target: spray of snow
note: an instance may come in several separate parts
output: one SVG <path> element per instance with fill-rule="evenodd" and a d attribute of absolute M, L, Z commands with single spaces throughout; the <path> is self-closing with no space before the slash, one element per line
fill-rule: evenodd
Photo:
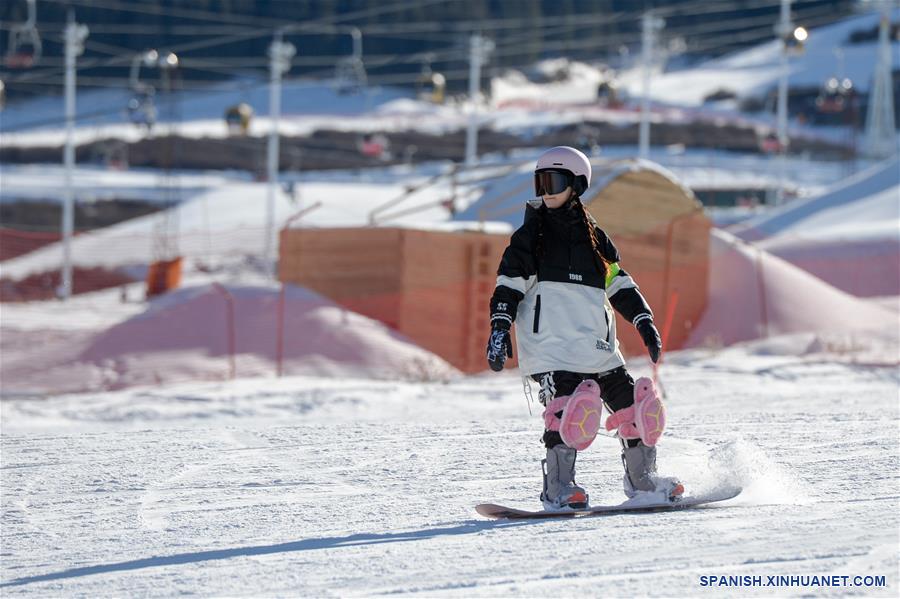
<path fill-rule="evenodd" d="M 769 458 L 761 447 L 740 438 L 734 438 L 726 441 L 708 453 L 709 472 L 724 485 L 737 486 L 744 488 L 738 502 L 751 505 L 806 503 L 810 501 L 806 489 L 790 471 L 787 467 L 781 465 Z"/>
<path fill-rule="evenodd" d="M 676 473 L 687 489 L 686 497 L 713 498 L 727 495 L 735 489 L 742 489 L 740 496 L 735 500 L 735 504 L 746 505 L 795 504 L 809 502 L 807 490 L 788 469 L 770 458 L 761 447 L 740 437 L 736 436 L 717 441 L 712 445 L 691 439 L 667 438 L 662 442 L 659 453 L 660 474 L 664 476 Z"/>

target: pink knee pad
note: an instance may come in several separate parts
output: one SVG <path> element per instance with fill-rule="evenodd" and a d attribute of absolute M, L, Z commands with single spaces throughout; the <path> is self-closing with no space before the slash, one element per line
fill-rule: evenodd
<path fill-rule="evenodd" d="M 564 396 L 558 396 L 548 403 L 543 413 L 544 422 L 546 430 L 556 431 L 560 431 L 560 418 L 556 416 L 556 413 L 563 412 L 571 396 L 566 395 Z"/>
<path fill-rule="evenodd" d="M 661 436 L 665 428 L 666 420 L 665 408 L 655 389 L 651 380 L 645 376 L 637 380 L 635 384 L 635 400 L 633 406 L 617 411 L 606 420 L 605 429 L 610 430 L 617 428 L 620 437 L 626 439 L 641 439 L 646 446 L 654 446 Z"/>
<path fill-rule="evenodd" d="M 602 403 L 598 384 L 592 380 L 586 380 L 581 382 L 571 396 L 559 396 L 549 403 L 543 414 L 545 425 L 548 430 L 558 431 L 564 443 L 568 446 L 580 451 L 590 446 L 601 426 L 601 417 Z M 562 410 L 562 418 L 557 418 L 555 414 Z"/>

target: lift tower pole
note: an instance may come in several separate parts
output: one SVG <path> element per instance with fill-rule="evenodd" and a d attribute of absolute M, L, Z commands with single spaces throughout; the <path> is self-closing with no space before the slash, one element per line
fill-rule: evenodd
<path fill-rule="evenodd" d="M 892 62 L 890 34 L 890 3 L 884 0 L 881 4 L 882 13 L 880 19 L 878 53 L 875 69 L 873 85 L 870 91 L 870 99 L 865 132 L 865 154 L 874 158 L 888 158 L 898 151 L 895 133 L 894 102 L 891 77 L 892 69 Z"/>
<path fill-rule="evenodd" d="M 779 154 L 778 159 L 778 181 L 775 201 L 776 205 L 783 204 L 785 197 L 785 190 L 787 165 L 786 161 L 789 143 L 788 130 L 788 88 L 789 68 L 788 55 L 789 51 L 788 38 L 793 32 L 793 26 L 790 15 L 791 0 L 781 0 L 780 20 L 776 26 L 776 32 L 780 39 L 781 46 L 779 79 L 777 101 L 777 133 Z"/>
<path fill-rule="evenodd" d="M 282 75 L 290 69 L 291 60 L 297 51 L 292 44 L 282 41 L 283 33 L 279 29 L 275 34 L 273 41 L 269 47 L 270 69 L 270 102 L 269 106 L 270 128 L 267 151 L 267 173 L 268 185 L 264 255 L 264 262 L 267 273 L 274 278 L 276 274 L 274 250 L 275 246 L 275 203 L 277 192 L 279 165 L 279 139 L 278 126 L 281 108 L 281 85 Z"/>
<path fill-rule="evenodd" d="M 470 112 L 467 130 L 465 154 L 465 164 L 470 167 L 475 165 L 477 161 L 478 109 L 479 102 L 481 69 L 489 54 L 495 46 L 492 41 L 484 38 L 479 32 L 471 36 L 470 41 L 469 101 L 470 105 Z"/>
<path fill-rule="evenodd" d="M 657 33 L 664 27 L 664 20 L 655 16 L 650 10 L 643 14 L 642 21 L 642 51 L 641 55 L 642 69 L 642 91 L 639 130 L 639 156 L 646 159 L 649 155 L 650 135 L 650 117 L 649 110 L 651 73 L 655 50 L 655 42 Z"/>
<path fill-rule="evenodd" d="M 71 242 L 74 226 L 74 206 L 73 173 L 75 161 L 74 130 L 76 103 L 76 57 L 83 53 L 83 44 L 88 35 L 88 26 L 77 24 L 74 20 L 74 13 L 70 10 L 67 24 L 64 31 L 65 49 L 65 111 L 66 131 L 64 151 L 64 198 L 62 223 L 63 261 L 60 287 L 57 292 L 61 299 L 66 300 L 72 295 L 72 273 Z"/>

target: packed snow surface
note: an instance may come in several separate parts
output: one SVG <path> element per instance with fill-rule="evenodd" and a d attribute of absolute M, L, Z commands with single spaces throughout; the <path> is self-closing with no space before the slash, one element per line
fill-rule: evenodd
<path fill-rule="evenodd" d="M 794 336 L 714 352 L 696 351 L 670 355 L 660 373 L 668 401 L 670 427 L 659 448 L 661 470 L 682 477 L 690 496 L 710 493 L 724 485 L 741 484 L 745 492 L 727 502 L 679 512 L 533 522 L 494 522 L 476 516 L 473 505 L 488 501 L 535 509 L 540 488 L 541 418 L 528 415 L 517 372 L 462 378 L 446 383 L 311 378 L 256 379 L 2 402 L 2 591 L 4 596 L 170 596 L 187 593 L 205 596 L 365 596 L 388 594 L 431 596 L 680 596 L 853 594 L 897 596 L 900 511 L 897 370 L 856 366 L 830 350 L 835 339 Z M 887 586 L 832 589 L 801 587 L 721 589 L 700 586 L 700 576 L 817 575 L 884 576 Z M 622 502 L 618 441 L 601 436 L 578 460 L 578 481 L 588 488 L 594 505 Z M 631 364 L 635 376 L 650 374 L 646 361 Z"/>

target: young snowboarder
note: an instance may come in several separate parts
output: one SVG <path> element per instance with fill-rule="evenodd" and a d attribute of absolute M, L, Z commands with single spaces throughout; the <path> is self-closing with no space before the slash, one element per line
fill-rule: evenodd
<path fill-rule="evenodd" d="M 536 199 L 526 203 L 524 224 L 514 232 L 502 258 L 491 303 L 491 333 L 487 351 L 488 364 L 495 371 L 501 371 L 507 358 L 512 356 L 510 327 L 517 322 L 517 348 L 521 373 L 540 383 L 539 401 L 545 406 L 543 441 L 546 447 L 542 501 L 546 509 L 585 508 L 588 504 L 588 493 L 574 481 L 576 453 L 591 443 L 599 427 L 599 407 L 601 398 L 612 415 L 606 428 L 617 428 L 622 442 L 625 494 L 630 498 L 647 492 L 667 500 L 684 492 L 678 481 L 656 476 L 656 441 L 664 425 L 664 413 L 650 381 L 642 378 L 638 389 L 639 404 L 635 404 L 635 382 L 626 370 L 616 337 L 614 309 L 637 328 L 654 364 L 659 358 L 662 343 L 650 308 L 630 275 L 619 266 L 619 251 L 580 201 L 591 182 L 591 164 L 583 152 L 561 145 L 544 152 L 537 160 L 534 176 Z M 643 406 L 656 405 L 655 412 L 640 412 Z M 655 430 L 644 423 L 655 417 Z"/>

